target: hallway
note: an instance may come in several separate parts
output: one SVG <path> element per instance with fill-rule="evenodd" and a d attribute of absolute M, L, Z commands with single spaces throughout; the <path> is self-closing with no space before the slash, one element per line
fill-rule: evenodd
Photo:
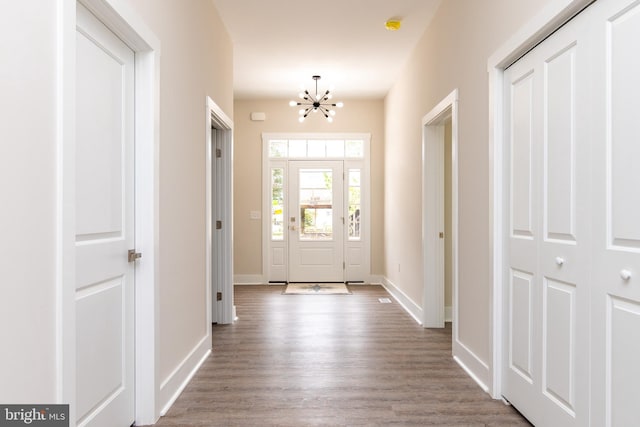
<path fill-rule="evenodd" d="M 281 294 L 283 286 L 235 286 L 235 302 L 239 319 L 233 325 L 213 325 L 213 352 L 169 411 L 156 426 L 373 426 L 406 425 L 479 426 L 530 425 L 516 411 L 499 401 L 492 400 L 451 358 L 451 329 L 422 329 L 393 299 L 391 304 L 382 304 L 377 299 L 390 297 L 381 286 L 351 285 L 352 295 L 301 296 Z"/>

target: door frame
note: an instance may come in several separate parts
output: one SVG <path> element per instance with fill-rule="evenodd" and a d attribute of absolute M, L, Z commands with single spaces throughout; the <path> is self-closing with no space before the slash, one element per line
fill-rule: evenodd
<path fill-rule="evenodd" d="M 206 96 L 206 237 L 206 270 L 205 274 L 207 286 L 207 326 L 210 336 L 212 322 L 223 324 L 233 323 L 235 312 L 233 296 L 233 122 L 211 98 Z M 221 157 L 217 158 L 215 144 L 217 140 L 221 145 Z M 215 310 L 213 305 L 218 303 L 216 296 L 217 291 L 222 293 L 222 300 Z M 222 229 L 216 230 L 215 223 L 219 219 L 222 223 Z"/>
<path fill-rule="evenodd" d="M 492 356 L 488 374 L 488 390 L 494 399 L 502 399 L 502 369 L 505 362 L 502 357 L 503 351 L 503 323 L 507 317 L 503 310 L 503 281 L 506 276 L 507 263 L 505 258 L 508 253 L 508 217 L 505 213 L 505 205 L 508 201 L 508 194 L 504 189 L 504 181 L 509 178 L 508 161 L 503 155 L 505 147 L 504 128 L 504 70 L 562 26 L 595 0 L 563 0 L 551 3 L 523 26 L 489 57 L 487 65 L 489 76 L 489 143 L 490 235 L 490 282 L 492 283 L 490 301 L 491 324 L 490 333 Z"/>
<path fill-rule="evenodd" d="M 453 330 L 452 339 L 454 344 L 458 342 L 458 300 L 458 153 L 458 90 L 456 88 L 422 119 L 422 237 L 423 259 L 423 298 L 422 323 L 425 328 L 443 328 L 445 324 L 445 307 L 444 296 L 445 290 L 444 267 L 445 261 L 444 240 L 438 236 L 445 228 L 444 208 L 443 204 L 445 191 L 444 164 L 445 137 L 444 132 L 445 122 L 450 118 L 452 123 L 451 166 L 451 222 L 452 234 L 451 238 L 452 274 L 452 310 Z"/>
<path fill-rule="evenodd" d="M 354 163 L 361 162 L 361 179 L 364 184 L 361 196 L 361 224 L 362 238 L 356 243 L 361 244 L 363 264 L 359 268 L 364 271 L 363 280 L 366 284 L 374 281 L 375 277 L 371 273 L 371 194 L 372 196 L 370 167 L 371 161 L 371 134 L 343 132 L 327 133 L 318 132 L 306 133 L 285 132 L 281 133 L 262 133 L 262 167 L 261 196 L 262 204 L 261 209 L 262 247 L 262 274 L 258 276 L 244 276 L 235 282 L 242 282 L 245 277 L 249 278 L 249 282 L 269 283 L 271 275 L 271 253 L 270 249 L 271 239 L 271 200 L 270 195 L 271 167 L 284 168 L 284 189 L 288 192 L 288 160 L 340 160 L 344 162 L 345 173 Z M 301 139 L 307 140 L 314 139 L 320 140 L 333 139 L 354 139 L 363 140 L 363 158 L 301 157 L 269 158 L 269 140 L 293 140 Z M 346 264 L 344 277 L 346 281 L 350 281 L 350 273 L 354 271 L 354 267 L 349 264 L 348 255 L 350 247 L 348 238 L 344 236 L 343 245 L 344 249 L 343 256 Z M 288 237 L 282 241 L 282 248 L 288 259 Z M 284 268 L 283 281 L 288 281 L 288 260 Z M 343 195 L 345 199 L 349 191 L 345 186 Z M 347 209 L 346 198 L 343 202 L 343 208 Z M 281 284 L 280 279 L 273 281 Z"/>
<path fill-rule="evenodd" d="M 125 0 L 78 0 L 135 52 L 135 193 L 135 238 L 136 250 L 144 255 L 135 267 L 135 420 L 138 425 L 154 424 L 159 417 L 156 399 L 159 381 L 157 373 L 158 341 L 155 336 L 159 328 L 156 312 L 158 300 L 157 256 L 158 203 L 157 194 L 158 183 L 159 105 L 159 71 L 160 41 Z M 75 259 L 75 106 L 76 1 L 57 0 L 56 56 L 57 68 L 56 84 L 57 88 L 56 126 L 57 168 L 57 247 L 56 310 L 57 314 L 56 335 L 57 349 L 56 356 L 56 402 L 70 404 L 71 425 L 75 425 L 76 375 Z"/>

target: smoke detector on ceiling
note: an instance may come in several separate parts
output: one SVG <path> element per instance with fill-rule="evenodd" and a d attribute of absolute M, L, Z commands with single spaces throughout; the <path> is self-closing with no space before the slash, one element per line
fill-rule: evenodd
<path fill-rule="evenodd" d="M 385 28 L 390 31 L 396 31 L 400 29 L 401 27 L 401 20 L 398 18 L 391 18 L 385 22 Z"/>

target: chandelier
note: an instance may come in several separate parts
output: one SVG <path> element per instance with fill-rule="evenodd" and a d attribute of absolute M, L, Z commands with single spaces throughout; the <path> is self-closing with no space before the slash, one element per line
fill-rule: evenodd
<path fill-rule="evenodd" d="M 298 94 L 301 101 L 290 101 L 289 106 L 299 106 L 304 107 L 299 110 L 299 121 L 302 123 L 311 112 L 317 113 L 319 110 L 324 116 L 328 122 L 332 122 L 335 115 L 335 110 L 329 107 L 343 107 L 343 102 L 331 103 L 332 94 L 327 90 L 321 94 L 318 91 L 318 80 L 322 77 L 318 75 L 315 75 L 311 77 L 315 82 L 315 94 L 310 94 L 308 90 L 303 90 L 305 91 Z"/>

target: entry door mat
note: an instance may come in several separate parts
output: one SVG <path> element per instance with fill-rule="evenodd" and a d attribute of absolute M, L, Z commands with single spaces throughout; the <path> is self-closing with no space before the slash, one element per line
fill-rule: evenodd
<path fill-rule="evenodd" d="M 284 290 L 282 294 L 289 295 L 348 295 L 352 293 L 344 283 L 289 283 Z"/>

